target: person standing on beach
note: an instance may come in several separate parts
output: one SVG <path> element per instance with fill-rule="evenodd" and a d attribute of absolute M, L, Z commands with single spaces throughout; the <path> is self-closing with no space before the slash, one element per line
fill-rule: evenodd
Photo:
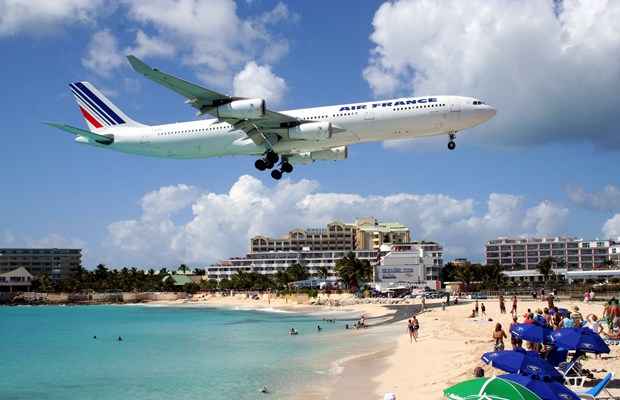
<path fill-rule="evenodd" d="M 512 303 L 511 314 L 514 314 L 512 315 L 517 316 L 517 299 L 516 295 L 513 295 L 512 299 Z"/>
<path fill-rule="evenodd" d="M 518 338 L 512 333 L 517 324 L 517 316 L 513 316 L 512 318 L 512 322 L 509 328 L 509 330 L 511 334 L 511 341 L 512 349 L 515 350 L 522 347 L 522 340 Z"/>
<path fill-rule="evenodd" d="M 421 311 L 424 311 L 425 309 L 425 295 L 422 295 L 421 302 Z"/>
<path fill-rule="evenodd" d="M 505 315 L 506 311 L 505 303 L 503 295 L 500 295 L 499 298 L 500 313 Z"/>
<path fill-rule="evenodd" d="M 475 312 L 475 316 L 478 316 L 479 314 L 479 303 L 477 299 L 475 303 L 475 309 L 474 307 Z"/>
<path fill-rule="evenodd" d="M 408 330 L 410 339 L 410 343 L 413 343 L 414 335 L 414 328 L 412 319 L 409 319 L 408 322 Z"/>
<path fill-rule="evenodd" d="M 413 329 L 414 329 L 413 336 L 414 340 L 417 342 L 419 331 L 420 326 L 416 316 L 414 315 L 412 319 Z"/>
<path fill-rule="evenodd" d="M 481 315 L 486 317 L 486 308 L 483 302 L 481 305 Z"/>
<path fill-rule="evenodd" d="M 494 330 L 493 334 L 493 338 L 495 341 L 495 351 L 503 351 L 505 347 L 504 343 L 504 339 L 508 337 L 507 336 L 503 329 L 501 324 L 497 323 Z"/>

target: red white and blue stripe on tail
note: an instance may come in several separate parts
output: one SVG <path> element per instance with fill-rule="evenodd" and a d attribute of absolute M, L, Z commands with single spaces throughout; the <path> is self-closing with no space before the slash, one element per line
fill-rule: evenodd
<path fill-rule="evenodd" d="M 100 92 L 94 86 L 88 82 L 76 82 L 69 85 L 72 92 L 78 104 L 80 111 L 85 119 L 91 131 L 94 131 L 113 126 L 125 125 L 134 126 L 141 125 L 128 117 Z"/>

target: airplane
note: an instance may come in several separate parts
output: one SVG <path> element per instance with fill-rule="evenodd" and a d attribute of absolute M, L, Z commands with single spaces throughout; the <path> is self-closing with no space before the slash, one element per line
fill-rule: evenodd
<path fill-rule="evenodd" d="M 233 155 L 258 156 L 254 167 L 260 171 L 271 170 L 272 178 L 278 180 L 286 173 L 292 173 L 294 164 L 306 164 L 322 160 L 345 160 L 348 156 L 348 146 L 357 143 L 403 139 L 442 135 L 448 135 L 448 148 L 454 151 L 456 132 L 482 124 L 495 116 L 497 110 L 477 98 L 457 96 L 431 96 L 411 97 L 282 111 L 273 111 L 267 108 L 265 99 L 229 96 L 197 85 L 150 67 L 135 56 L 129 55 L 128 60 L 133 69 L 138 73 L 186 98 L 186 103 L 198 110 L 197 117 L 208 114 L 216 118 L 160 125 L 146 125 L 133 120 L 124 113 L 89 82 L 76 82 L 69 85 L 89 129 L 83 129 L 60 123 L 45 122 L 51 126 L 73 134 L 76 142 L 126 153 L 147 156 L 178 159 L 195 159 Z"/>

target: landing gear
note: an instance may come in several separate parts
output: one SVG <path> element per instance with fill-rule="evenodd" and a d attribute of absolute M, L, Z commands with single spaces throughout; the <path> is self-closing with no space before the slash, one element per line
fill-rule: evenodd
<path fill-rule="evenodd" d="M 270 172 L 273 179 L 277 180 L 281 179 L 284 173 L 291 173 L 293 170 L 293 165 L 289 163 L 286 157 L 281 157 L 276 153 L 270 150 L 266 153 L 264 158 L 259 159 L 255 161 L 255 166 L 257 170 L 262 171 L 269 170 L 273 168 L 278 161 L 280 161 L 280 169 L 274 169 Z"/>
<path fill-rule="evenodd" d="M 272 165 L 272 166 L 276 164 L 279 160 L 279 158 L 278 154 L 271 150 L 267 152 L 267 153 L 265 156 L 265 160 L 270 162 Z"/>
<path fill-rule="evenodd" d="M 291 164 L 287 161 L 283 161 L 281 165 L 281 171 L 285 173 L 291 173 L 293 170 L 293 165 Z"/>
<path fill-rule="evenodd" d="M 276 169 L 275 169 L 271 171 L 271 175 L 273 179 L 278 180 L 280 180 L 282 176 L 282 172 L 280 170 Z"/>
<path fill-rule="evenodd" d="M 454 133 L 450 133 L 452 134 L 449 134 L 450 141 L 448 143 L 448 148 L 449 150 L 453 150 L 456 148 L 456 144 L 454 141 L 455 137 L 456 137 Z"/>
<path fill-rule="evenodd" d="M 267 167 L 264 159 L 259 159 L 255 161 L 255 168 L 260 171 L 264 171 Z"/>

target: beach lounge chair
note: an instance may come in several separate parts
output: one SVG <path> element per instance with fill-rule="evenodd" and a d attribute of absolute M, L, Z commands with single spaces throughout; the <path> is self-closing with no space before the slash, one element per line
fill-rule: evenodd
<path fill-rule="evenodd" d="M 613 380 L 614 376 L 614 372 L 608 372 L 600 382 L 589 390 L 581 392 L 575 392 L 579 397 L 586 400 L 593 400 L 597 398 L 603 391 L 607 394 L 610 399 L 616 399 L 610 392 L 607 387 L 609 383 Z"/>
<path fill-rule="evenodd" d="M 585 355 L 580 355 L 567 362 L 561 363 L 558 367 L 559 372 L 563 375 L 565 380 L 568 385 L 573 386 L 583 387 L 585 382 L 589 378 L 585 372 L 582 367 L 581 362 Z"/>

